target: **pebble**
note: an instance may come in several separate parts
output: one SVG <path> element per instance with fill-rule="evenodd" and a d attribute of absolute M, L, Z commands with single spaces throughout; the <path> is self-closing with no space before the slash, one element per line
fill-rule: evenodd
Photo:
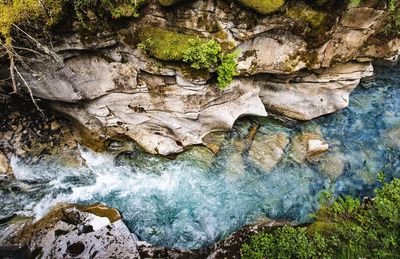
<path fill-rule="evenodd" d="M 60 128 L 61 127 L 59 123 L 56 121 L 52 121 L 50 127 L 51 130 L 56 130 Z"/>

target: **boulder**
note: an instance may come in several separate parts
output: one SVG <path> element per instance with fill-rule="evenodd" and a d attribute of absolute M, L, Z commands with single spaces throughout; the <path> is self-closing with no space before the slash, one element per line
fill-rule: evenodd
<path fill-rule="evenodd" d="M 395 128 L 388 130 L 383 137 L 384 143 L 385 143 L 387 147 L 400 150 L 400 128 Z"/>
<path fill-rule="evenodd" d="M 135 242 L 136 238 L 128 229 L 122 221 L 121 215 L 115 209 L 111 209 L 101 205 L 60 205 L 47 214 L 46 216 L 32 225 L 27 226 L 11 241 L 16 244 L 27 244 L 32 256 L 38 255 L 42 258 L 92 258 L 96 257 L 101 258 L 139 258 L 139 253 Z"/>
<path fill-rule="evenodd" d="M 311 132 L 306 132 L 308 133 L 303 133 L 296 135 L 292 141 L 291 150 L 290 149 L 291 156 L 295 161 L 299 163 L 303 163 L 307 160 L 313 159 L 317 156 L 322 154 L 328 151 L 329 147 L 328 143 L 322 138 L 319 134 Z"/>
<path fill-rule="evenodd" d="M 249 159 L 254 163 L 261 168 L 266 171 L 271 171 L 281 159 L 283 157 L 285 148 L 289 142 L 288 135 L 280 133 L 273 135 L 256 135 L 256 136 L 249 151 Z"/>

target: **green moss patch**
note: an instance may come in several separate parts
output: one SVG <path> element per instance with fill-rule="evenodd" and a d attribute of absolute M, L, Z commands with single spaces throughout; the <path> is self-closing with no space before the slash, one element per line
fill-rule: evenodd
<path fill-rule="evenodd" d="M 285 3 L 285 0 L 239 0 L 240 3 L 245 6 L 249 8 L 253 9 L 262 14 L 270 14 L 276 12 L 282 8 Z"/>
<path fill-rule="evenodd" d="M 315 10 L 301 1 L 290 6 L 289 7 L 286 12 L 286 16 L 298 21 L 304 22 L 309 24 L 311 28 L 319 28 L 324 25 L 324 24 L 326 20 L 326 14 L 323 12 Z"/>
<path fill-rule="evenodd" d="M 138 36 L 141 43 L 139 47 L 143 49 L 150 55 L 158 59 L 166 61 L 182 61 L 184 57 L 184 53 L 191 48 L 193 44 L 199 44 L 206 41 L 195 35 L 184 34 L 169 30 L 157 28 L 149 27 L 144 27 L 139 30 Z"/>
<path fill-rule="evenodd" d="M 27 23 L 31 23 L 35 21 L 40 19 L 44 21 L 43 25 L 47 27 L 52 26 L 58 22 L 62 14 L 63 4 L 64 6 L 64 1 L 58 0 L 46 0 L 42 1 L 34 0 L 16 0 L 12 1 L 0 1 L 0 34 L 4 36 L 9 44 L 11 40 L 10 35 L 12 28 L 13 24 Z"/>

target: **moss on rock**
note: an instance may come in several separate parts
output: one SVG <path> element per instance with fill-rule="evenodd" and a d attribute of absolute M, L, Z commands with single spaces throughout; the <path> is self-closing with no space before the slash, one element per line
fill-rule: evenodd
<path fill-rule="evenodd" d="M 324 24 L 326 20 L 326 14 L 323 12 L 315 10 L 309 6 L 302 2 L 297 2 L 296 4 L 290 5 L 286 12 L 286 16 L 298 21 L 304 22 L 309 24 L 311 28 L 319 28 L 324 25 Z"/>
<path fill-rule="evenodd" d="M 249 8 L 253 9 L 262 14 L 270 14 L 275 12 L 281 9 L 285 3 L 285 0 L 239 0 L 240 3 L 245 6 Z"/>
<path fill-rule="evenodd" d="M 149 27 L 144 27 L 139 30 L 138 36 L 141 43 L 139 46 L 143 49 L 150 55 L 158 59 L 168 61 L 182 61 L 184 57 L 184 53 L 193 45 L 193 42 L 201 43 L 205 40 L 195 35 L 184 34 L 169 30 L 157 28 Z"/>
<path fill-rule="evenodd" d="M 13 1 L 0 1 L 0 34 L 5 37 L 9 44 L 11 44 L 11 40 L 10 35 L 12 28 L 13 24 L 19 24 L 24 22 L 31 23 L 42 18 L 44 26 L 49 27 L 55 25 L 61 18 L 64 1 L 60 0 L 46 0 L 42 1 L 34 0 L 15 0 Z"/>

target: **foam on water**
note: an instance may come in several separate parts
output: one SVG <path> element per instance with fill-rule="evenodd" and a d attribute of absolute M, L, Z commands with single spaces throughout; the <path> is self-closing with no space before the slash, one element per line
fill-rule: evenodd
<path fill-rule="evenodd" d="M 234 143 L 245 137 L 253 118 L 240 120 L 226 139 L 219 155 L 210 161 L 206 157 L 184 154 L 173 160 L 136 152 L 123 156 L 116 157 L 110 153 L 97 153 L 82 147 L 81 155 L 87 165 L 78 168 L 65 166 L 55 158 L 39 160 L 35 163 L 29 163 L 13 158 L 11 163 L 17 180 L 2 184 L 0 188 L 0 200 L 4 205 L 0 210 L 0 217 L 14 213 L 27 214 L 40 218 L 57 202 L 102 203 L 120 210 L 130 230 L 144 240 L 156 245 L 185 248 L 199 248 L 221 239 L 245 225 L 266 217 L 292 219 L 302 222 L 309 220 L 309 214 L 318 209 L 318 197 L 321 191 L 329 189 L 338 194 L 350 194 L 356 196 L 371 195 L 377 172 L 384 171 L 391 176 L 400 177 L 399 148 L 386 137 L 389 131 L 400 128 L 400 88 L 395 76 L 388 80 L 383 76 L 355 91 L 349 108 L 335 114 L 323 117 L 310 122 L 293 125 L 285 125 L 270 119 L 259 119 L 261 126 L 258 134 L 270 134 L 276 132 L 284 132 L 292 138 L 300 132 L 319 131 L 331 145 L 331 155 L 341 154 L 344 166 L 343 173 L 334 182 L 321 172 L 317 164 L 297 164 L 290 156 L 287 148 L 285 158 L 270 172 L 265 172 L 250 161 L 246 153 L 238 153 Z"/>

